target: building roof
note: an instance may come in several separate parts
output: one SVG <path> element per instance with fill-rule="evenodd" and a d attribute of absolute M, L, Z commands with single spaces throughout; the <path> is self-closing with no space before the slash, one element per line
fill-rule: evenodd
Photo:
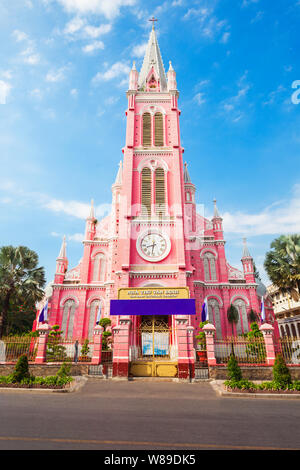
<path fill-rule="evenodd" d="M 147 77 L 152 67 L 153 67 L 160 81 L 160 91 L 167 91 L 167 81 L 163 63 L 158 43 L 155 29 L 153 27 L 151 32 L 146 50 L 142 67 L 139 75 L 138 84 L 139 88 L 145 87 Z"/>

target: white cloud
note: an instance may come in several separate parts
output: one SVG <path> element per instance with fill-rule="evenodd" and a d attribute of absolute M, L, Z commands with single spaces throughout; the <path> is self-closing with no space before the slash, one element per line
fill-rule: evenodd
<path fill-rule="evenodd" d="M 25 33 L 19 30 L 14 30 L 12 34 L 17 42 L 20 42 L 28 40 L 28 35 Z"/>
<path fill-rule="evenodd" d="M 230 32 L 224 37 L 224 29 L 228 29 L 228 25 L 227 20 L 219 20 L 214 13 L 214 3 L 212 6 L 211 2 L 205 2 L 202 7 L 196 8 L 190 8 L 187 12 L 183 17 L 183 20 L 191 20 L 195 19 L 198 23 L 200 35 L 207 39 L 214 40 L 222 33 L 222 38 L 225 38 L 225 40 L 228 40 Z"/>
<path fill-rule="evenodd" d="M 80 15 L 95 14 L 99 14 L 104 16 L 109 19 L 114 18 L 120 14 L 120 8 L 128 6 L 132 6 L 136 4 L 136 0 L 55 0 L 60 4 L 69 12 L 74 12 Z"/>
<path fill-rule="evenodd" d="M 70 92 L 71 96 L 73 96 L 75 99 L 78 95 L 78 90 L 76 89 L 72 89 Z"/>
<path fill-rule="evenodd" d="M 130 71 L 130 67 L 126 63 L 122 62 L 117 62 L 114 64 L 108 69 L 104 72 L 98 72 L 94 78 L 93 77 L 93 82 L 96 83 L 100 81 L 108 81 L 125 75 L 129 75 Z"/>
<path fill-rule="evenodd" d="M 225 32 L 222 37 L 220 41 L 221 43 L 226 44 L 228 41 L 230 37 L 230 33 L 229 32 Z"/>
<path fill-rule="evenodd" d="M 0 104 L 6 104 L 7 99 L 10 91 L 12 87 L 11 87 L 10 83 L 0 80 Z"/>
<path fill-rule="evenodd" d="M 97 27 L 96 26 L 88 25 L 84 28 L 84 31 L 87 36 L 93 38 L 97 38 L 102 35 L 106 34 L 110 32 L 112 28 L 112 25 L 108 23 L 109 24 L 103 24 Z"/>
<path fill-rule="evenodd" d="M 242 7 L 248 7 L 248 6 L 259 2 L 261 0 L 243 0 L 242 5 Z"/>
<path fill-rule="evenodd" d="M 47 82 L 57 82 L 61 81 L 65 79 L 65 75 L 66 67 L 62 67 L 62 68 L 55 70 L 49 71 L 46 76 L 46 78 L 45 78 Z"/>
<path fill-rule="evenodd" d="M 276 202 L 257 213 L 251 214 L 239 211 L 234 213 L 225 212 L 222 216 L 223 217 L 224 231 L 230 233 L 248 234 L 249 236 L 270 235 L 293 233 L 300 233 L 300 184 L 296 184 L 293 189 L 293 194 L 291 200 Z"/>
<path fill-rule="evenodd" d="M 197 104 L 200 105 L 204 104 L 207 101 L 204 98 L 204 93 L 200 93 L 200 92 L 196 94 L 194 98 L 194 102 L 195 100 Z"/>
<path fill-rule="evenodd" d="M 104 48 L 104 43 L 101 41 L 95 41 L 92 43 L 87 45 L 82 48 L 83 52 L 88 53 L 92 53 L 97 50 L 101 49 L 102 51 Z"/>
<path fill-rule="evenodd" d="M 144 57 L 146 51 L 147 43 L 147 42 L 140 44 L 133 47 L 131 55 L 134 57 L 141 58 L 139 57 Z"/>
<path fill-rule="evenodd" d="M 66 24 L 64 31 L 65 34 L 73 34 L 77 32 L 82 29 L 85 24 L 85 20 L 79 17 L 75 17 Z"/>

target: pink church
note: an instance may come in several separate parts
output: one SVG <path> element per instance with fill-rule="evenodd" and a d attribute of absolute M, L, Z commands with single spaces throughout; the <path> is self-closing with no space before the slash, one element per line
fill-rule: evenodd
<path fill-rule="evenodd" d="M 251 309 L 260 313 L 261 299 L 254 272 L 254 262 L 244 241 L 241 271 L 231 266 L 226 259 L 222 220 L 214 200 L 214 216 L 211 221 L 196 213 L 195 188 L 183 159 L 184 150 L 180 138 L 180 115 L 176 74 L 170 62 L 168 73 L 165 72 L 155 30 L 153 26 L 141 70 L 137 71 L 134 63 L 129 77 L 126 140 L 116 179 L 112 187 L 112 207 L 110 215 L 99 221 L 95 218 L 93 202 L 86 223 L 82 261 L 75 267 L 69 270 L 64 239 L 56 264 L 56 271 L 49 303 L 48 320 L 50 325 L 59 324 L 66 337 L 79 339 L 92 337 L 100 304 L 101 317 L 111 317 L 114 342 L 114 375 L 128 375 L 129 368 L 134 375 L 146 375 L 150 357 L 164 359 L 168 371 L 175 363 L 179 371 L 188 374 L 193 360 L 194 336 L 198 332 L 203 301 L 207 300 L 209 322 L 214 325 L 217 338 L 232 335 L 232 326 L 227 319 L 227 309 L 232 304 L 237 307 L 240 317 L 233 330 L 237 336 L 249 331 L 248 315 Z M 274 318 L 271 301 L 265 296 L 266 321 L 274 323 Z"/>

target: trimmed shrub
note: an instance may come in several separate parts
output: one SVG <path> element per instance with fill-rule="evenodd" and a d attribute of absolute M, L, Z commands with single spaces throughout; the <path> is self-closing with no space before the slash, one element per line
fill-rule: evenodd
<path fill-rule="evenodd" d="M 238 381 L 242 380 L 242 373 L 237 361 L 236 357 L 232 354 L 231 355 L 227 365 L 228 375 L 229 379 L 232 380 L 239 382 Z"/>
<path fill-rule="evenodd" d="M 291 375 L 289 370 L 281 354 L 277 354 L 273 368 L 273 372 L 274 382 L 280 386 L 282 388 L 288 388 L 288 387 L 292 382 Z"/>
<path fill-rule="evenodd" d="M 13 373 L 12 382 L 15 383 L 20 383 L 25 379 L 30 379 L 30 375 L 29 371 L 28 360 L 27 355 L 23 354 L 25 355 L 20 356 L 16 364 L 15 369 Z"/>

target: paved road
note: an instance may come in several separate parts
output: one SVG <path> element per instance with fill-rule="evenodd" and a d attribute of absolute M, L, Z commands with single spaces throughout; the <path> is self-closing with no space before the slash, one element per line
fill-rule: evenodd
<path fill-rule="evenodd" d="M 201 383 L 146 382 L 142 381 L 122 382 L 89 379 L 86 385 L 77 392 L 64 394 L 55 393 L 43 394 L 36 392 L 10 392 L 0 391 L 0 450 L 25 449 L 36 450 L 85 449 L 89 450 L 102 449 L 154 449 L 158 450 L 235 449 L 300 449 L 300 400 L 282 400 L 235 398 L 226 398 L 218 396 L 207 382 Z"/>

